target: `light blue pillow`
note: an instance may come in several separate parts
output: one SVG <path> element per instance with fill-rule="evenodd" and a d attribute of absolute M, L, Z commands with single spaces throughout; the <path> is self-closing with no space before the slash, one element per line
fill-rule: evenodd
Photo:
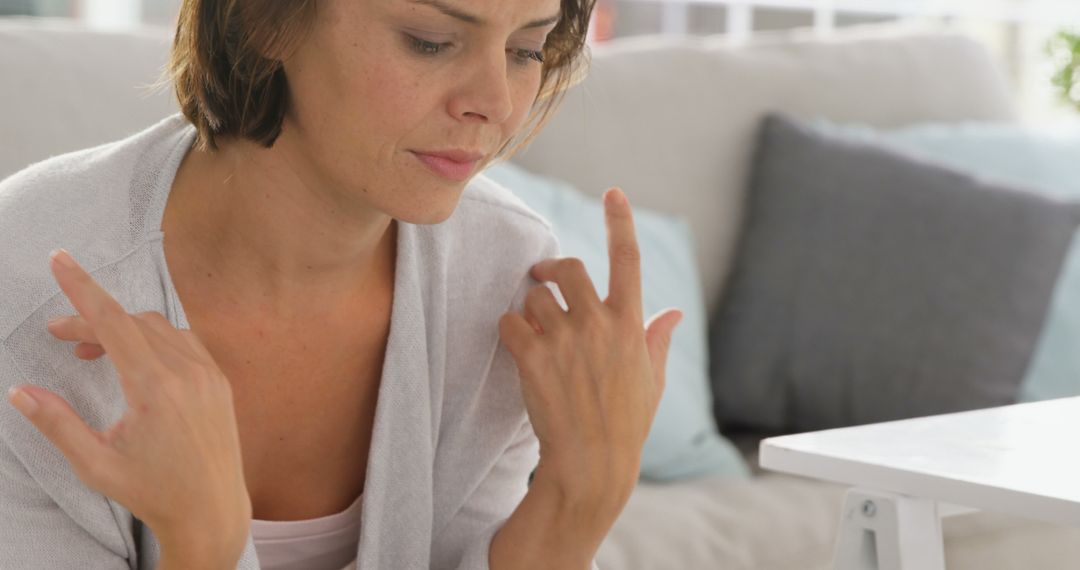
<path fill-rule="evenodd" d="M 642 284 L 644 319 L 663 309 L 677 306 L 685 315 L 674 331 L 667 362 L 665 391 L 643 450 L 640 478 L 655 481 L 669 481 L 707 475 L 720 475 L 746 479 L 750 473 L 745 461 L 733 444 L 719 433 L 711 409 L 711 392 L 709 387 L 704 299 L 694 258 L 691 234 L 687 221 L 634 206 L 635 227 L 642 259 Z M 505 187 L 551 223 L 561 246 L 561 255 L 581 258 L 601 298 L 607 297 L 609 271 L 604 213 L 600 200 L 583 194 L 567 183 L 531 173 L 511 163 L 503 162 L 488 166 L 482 173 Z"/>
<path fill-rule="evenodd" d="M 865 125 L 837 125 L 819 119 L 814 127 L 843 137 L 873 144 L 882 144 L 921 158 L 1015 186 L 1069 200 L 1080 200 L 1080 130 L 1068 128 L 1036 129 L 1008 123 L 986 123 L 924 124 L 889 130 L 878 130 Z M 1080 396 L 1080 232 L 1074 238 L 1058 279 L 1040 338 L 1021 386 L 1019 401 L 1026 402 L 1063 397 Z"/>

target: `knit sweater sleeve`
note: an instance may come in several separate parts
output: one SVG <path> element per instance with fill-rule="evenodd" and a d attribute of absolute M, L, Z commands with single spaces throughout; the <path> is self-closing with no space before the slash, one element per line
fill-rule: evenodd
<path fill-rule="evenodd" d="M 472 533 L 468 544 L 463 546 L 460 562 L 456 566 L 456 570 L 489 570 L 489 552 L 494 536 L 505 524 L 527 493 L 530 475 L 539 461 L 539 443 L 527 414 L 523 412 L 524 419 L 511 443 L 500 455 L 450 525 L 463 525 L 476 530 Z M 490 368 L 489 374 L 503 376 L 498 381 L 520 383 L 519 374 L 511 355 L 504 345 L 500 342 Z M 519 286 L 509 309 L 521 313 L 524 309 L 524 302 L 529 289 L 540 283 L 528 277 Z M 560 247 L 556 237 L 548 231 L 540 259 L 558 256 Z M 590 570 L 600 570 L 593 560 L 590 566 Z"/>
<path fill-rule="evenodd" d="M 13 359 L 0 343 L 0 389 L 6 397 L 0 409 L 0 568 L 92 568 L 110 570 L 127 570 L 130 566 L 126 556 L 118 554 L 100 541 L 67 513 L 31 474 L 19 452 L 36 448 L 24 442 L 20 446 L 17 438 L 23 438 L 27 432 L 24 427 L 16 426 L 17 421 L 29 423 L 6 399 L 8 388 L 26 382 L 16 367 Z"/>

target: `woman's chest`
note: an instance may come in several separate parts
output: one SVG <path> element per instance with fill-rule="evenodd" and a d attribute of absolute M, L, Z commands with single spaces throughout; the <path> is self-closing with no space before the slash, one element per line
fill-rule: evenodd
<path fill-rule="evenodd" d="M 285 340 L 263 337 L 254 343 L 227 335 L 219 328 L 209 349 L 231 384 L 248 490 L 253 503 L 253 518 L 263 520 L 301 520 L 337 514 L 352 504 L 363 490 L 389 325 L 387 321 L 381 333 L 371 330 L 325 332 L 308 331 Z"/>

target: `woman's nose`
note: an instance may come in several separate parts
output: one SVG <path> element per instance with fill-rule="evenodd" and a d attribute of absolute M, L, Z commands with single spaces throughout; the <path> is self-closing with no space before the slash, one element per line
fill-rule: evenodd
<path fill-rule="evenodd" d="M 497 57 L 493 55 L 487 55 L 482 59 L 474 59 L 469 73 L 463 74 L 462 86 L 458 96 L 453 99 L 451 112 L 457 117 L 478 119 L 495 124 L 501 123 L 508 119 L 513 110 L 513 103 L 510 79 L 508 72 L 507 52 L 503 49 Z"/>

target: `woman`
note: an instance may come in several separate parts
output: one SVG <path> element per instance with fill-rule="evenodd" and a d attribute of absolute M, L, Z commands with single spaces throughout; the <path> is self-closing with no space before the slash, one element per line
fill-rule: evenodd
<path fill-rule="evenodd" d="M 512 142 L 575 81 L 593 0 L 240 0 L 187 0 L 182 5 L 169 73 L 183 112 L 119 142 L 43 161 L 0 183 L 0 225 L 21 240 L 0 252 L 10 276 L 0 277 L 0 377 L 20 415 L 3 408 L 0 423 L 0 567 L 173 568 L 587 568 L 636 482 L 642 447 L 663 389 L 663 366 L 678 310 L 665 311 L 643 326 L 637 249 L 629 204 L 618 189 L 605 194 L 612 266 L 610 295 L 601 301 L 579 260 L 560 257 L 548 223 L 478 172 L 493 160 L 506 158 Z"/>

